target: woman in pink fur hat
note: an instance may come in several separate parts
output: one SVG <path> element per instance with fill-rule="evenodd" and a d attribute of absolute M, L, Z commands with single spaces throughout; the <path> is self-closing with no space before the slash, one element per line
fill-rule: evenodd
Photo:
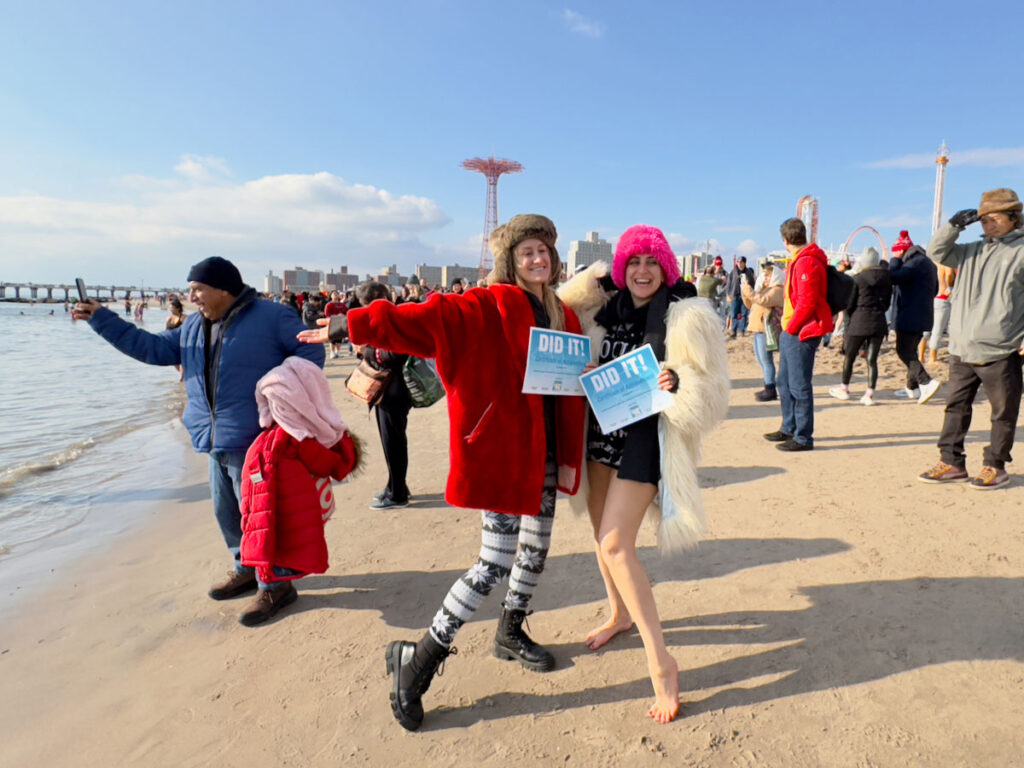
<path fill-rule="evenodd" d="M 636 538 L 647 509 L 652 508 L 659 523 L 659 547 L 665 555 L 692 545 L 704 527 L 696 471 L 701 439 L 726 414 L 729 382 L 720 321 L 709 300 L 697 298 L 693 285 L 679 280 L 678 262 L 662 232 L 654 226 L 638 225 L 628 228 L 619 239 L 609 279 L 607 265 L 597 263 L 563 286 L 558 294 L 576 312 L 591 340 L 595 358 L 589 367 L 606 363 L 649 343 L 663 367 L 658 379 L 659 388 L 675 393 L 673 405 L 665 411 L 604 435 L 591 412 L 586 449 L 588 483 L 576 498 L 585 498 L 595 537 L 598 563 L 608 595 L 610 614 L 608 621 L 588 634 L 586 644 L 594 651 L 636 623 L 643 640 L 656 700 L 647 713 L 661 724 L 671 721 L 678 712 L 678 665 L 667 650 L 651 586 L 636 551 Z"/>

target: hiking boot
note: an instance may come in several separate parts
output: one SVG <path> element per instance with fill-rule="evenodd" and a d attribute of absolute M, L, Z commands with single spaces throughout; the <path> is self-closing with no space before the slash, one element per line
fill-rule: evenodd
<path fill-rule="evenodd" d="M 921 386 L 919 396 L 916 402 L 920 405 L 925 403 L 937 392 L 941 385 L 941 382 L 933 378 L 931 381 Z"/>
<path fill-rule="evenodd" d="M 978 476 L 971 481 L 969 487 L 973 489 L 982 490 L 988 490 L 997 489 L 1006 485 L 1009 483 L 1009 476 L 1005 470 L 989 466 L 983 466 Z"/>
<path fill-rule="evenodd" d="M 535 643 L 525 632 L 522 627 L 527 614 L 524 610 L 510 610 L 503 606 L 494 642 L 493 656 L 503 660 L 518 660 L 523 667 L 536 672 L 547 672 L 554 669 L 556 662 L 552 654 L 543 647 Z"/>
<path fill-rule="evenodd" d="M 774 442 L 781 443 L 791 439 L 792 435 L 779 430 L 773 432 L 763 434 L 764 439 L 770 442 Z"/>
<path fill-rule="evenodd" d="M 917 388 L 913 389 L 904 388 L 894 391 L 894 396 L 899 399 L 919 399 L 921 392 L 921 390 Z"/>
<path fill-rule="evenodd" d="M 834 398 L 843 401 L 848 401 L 850 397 L 849 391 L 841 386 L 833 386 L 828 390 L 828 394 Z"/>
<path fill-rule="evenodd" d="M 234 598 L 256 589 L 258 585 L 254 571 L 244 572 L 230 571 L 225 579 L 213 585 L 208 592 L 209 597 L 215 600 L 224 600 Z"/>
<path fill-rule="evenodd" d="M 286 586 L 273 589 L 260 589 L 257 595 L 244 612 L 240 614 L 238 619 L 240 623 L 246 626 L 255 626 L 268 620 L 274 616 L 283 608 L 297 600 L 298 594 L 293 584 L 289 581 Z"/>
<path fill-rule="evenodd" d="M 791 438 L 783 442 L 779 443 L 776 447 L 778 450 L 788 452 L 800 452 L 813 450 L 813 443 L 802 444 Z"/>
<path fill-rule="evenodd" d="M 778 399 L 776 385 L 772 384 L 768 385 L 765 385 L 762 391 L 755 393 L 754 397 L 757 401 L 762 402 L 772 401 Z"/>
<path fill-rule="evenodd" d="M 403 641 L 391 641 L 386 650 L 387 674 L 393 676 L 390 699 L 393 715 L 403 728 L 413 732 L 421 726 L 424 716 L 421 698 L 429 687 L 435 675 L 443 675 L 445 659 L 450 655 L 458 654 L 456 648 L 446 648 L 436 641 L 428 631 L 418 643 Z"/>
<path fill-rule="evenodd" d="M 952 483 L 965 482 L 970 478 L 966 470 L 946 463 L 940 460 L 936 465 L 926 472 L 917 477 L 922 482 L 935 484 L 944 483 Z"/>

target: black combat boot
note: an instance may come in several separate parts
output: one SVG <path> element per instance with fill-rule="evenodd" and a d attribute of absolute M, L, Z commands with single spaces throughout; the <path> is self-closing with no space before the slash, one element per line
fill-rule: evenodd
<path fill-rule="evenodd" d="M 502 611 L 494 642 L 494 657 L 505 660 L 518 660 L 525 668 L 538 672 L 547 672 L 553 670 L 556 662 L 552 654 L 543 647 L 535 643 L 524 631 L 522 626 L 527 614 L 524 610 L 509 610 L 503 605 Z"/>
<path fill-rule="evenodd" d="M 428 631 L 418 643 L 403 641 L 392 641 L 386 649 L 387 671 L 393 678 L 390 699 L 393 715 L 406 730 L 415 731 L 421 726 L 424 716 L 421 698 L 428 689 L 435 674 L 443 674 L 443 662 L 448 656 L 458 653 L 455 648 L 448 649 L 438 643 Z"/>
<path fill-rule="evenodd" d="M 755 393 L 755 399 L 761 402 L 776 400 L 778 399 L 776 385 L 772 384 L 773 385 L 766 385 L 762 391 Z"/>

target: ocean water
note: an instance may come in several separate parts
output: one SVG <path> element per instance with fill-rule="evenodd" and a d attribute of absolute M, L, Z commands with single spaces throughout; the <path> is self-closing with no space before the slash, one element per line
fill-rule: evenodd
<path fill-rule="evenodd" d="M 8 560 L 45 548 L 46 542 L 83 526 L 91 517 L 110 516 L 119 499 L 145 499 L 149 490 L 177 484 L 182 468 L 182 454 L 188 450 L 179 418 L 186 397 L 175 368 L 144 365 L 120 353 L 94 333 L 85 322 L 73 322 L 61 304 L 21 304 L 0 302 L 0 549 L 0 572 Z M 167 315 L 153 300 L 141 326 L 150 331 L 162 331 Z"/>

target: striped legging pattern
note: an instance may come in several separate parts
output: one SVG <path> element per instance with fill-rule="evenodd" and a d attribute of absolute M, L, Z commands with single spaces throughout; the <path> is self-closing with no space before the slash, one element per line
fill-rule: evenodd
<path fill-rule="evenodd" d="M 481 546 L 477 562 L 454 583 L 432 621 L 430 631 L 436 641 L 446 647 L 450 646 L 459 629 L 469 620 L 495 586 L 508 577 L 509 586 L 504 605 L 511 610 L 526 610 L 544 568 L 549 548 L 555 507 L 557 470 L 553 461 L 546 464 L 545 479 L 538 516 L 509 515 L 485 510 L 481 512 L 482 525 Z"/>

